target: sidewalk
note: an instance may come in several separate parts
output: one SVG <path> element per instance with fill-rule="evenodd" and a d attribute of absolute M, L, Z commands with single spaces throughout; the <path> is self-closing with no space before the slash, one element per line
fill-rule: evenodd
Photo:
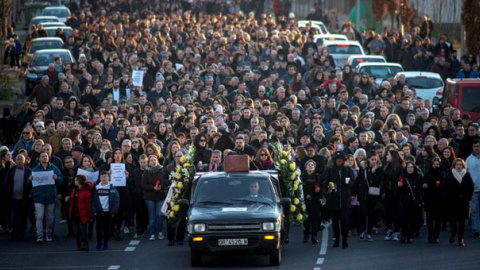
<path fill-rule="evenodd" d="M 12 88 L 11 86 L 12 95 L 9 100 L 3 100 L 5 99 L 0 100 L 0 108 L 9 107 L 12 111 L 16 113 L 20 106 L 26 101 L 27 97 L 25 95 L 24 86 L 23 69 L 17 69 L 11 68 L 7 65 L 4 65 L 4 68 L 1 74 L 6 76 L 13 81 Z M 0 110 L 0 115 L 2 117 L 1 112 L 4 110 Z M 4 88 L 0 90 L 5 91 Z"/>

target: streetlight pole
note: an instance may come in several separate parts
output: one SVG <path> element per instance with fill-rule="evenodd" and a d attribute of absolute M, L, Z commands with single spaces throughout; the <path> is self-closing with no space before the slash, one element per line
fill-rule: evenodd
<path fill-rule="evenodd" d="M 358 31 L 360 32 L 360 0 L 357 0 L 356 3 L 356 20 L 355 24 Z"/>

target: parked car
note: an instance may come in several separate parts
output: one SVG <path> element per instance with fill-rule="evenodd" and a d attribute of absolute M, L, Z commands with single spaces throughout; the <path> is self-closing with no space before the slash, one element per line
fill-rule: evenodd
<path fill-rule="evenodd" d="M 435 99 L 438 101 L 442 96 L 444 87 L 445 85 L 441 77 L 438 73 L 426 72 L 411 71 L 407 72 L 399 72 L 394 78 L 396 82 L 401 74 L 406 76 L 406 82 L 410 88 L 415 88 L 417 96 L 424 100 L 429 99 L 433 103 Z"/>
<path fill-rule="evenodd" d="M 55 16 L 38 16 L 33 18 L 32 18 L 29 25 L 33 25 L 37 26 L 40 24 L 42 24 L 48 22 L 60 22 L 59 18 Z"/>
<path fill-rule="evenodd" d="M 345 65 L 350 65 L 353 71 L 354 70 L 355 70 L 358 64 L 361 63 L 373 62 L 374 63 L 385 63 L 387 62 L 385 58 L 383 56 L 375 55 L 353 55 L 349 57 Z"/>
<path fill-rule="evenodd" d="M 379 84 L 385 79 L 389 79 L 394 77 L 397 73 L 402 72 L 404 71 L 402 66 L 400 64 L 396 63 L 370 63 L 366 62 L 368 63 L 362 63 L 358 64 L 355 71 L 361 74 L 365 72 L 369 74 L 371 76 L 375 76 L 376 78 L 376 83 Z"/>
<path fill-rule="evenodd" d="M 316 30 L 317 34 L 329 34 L 329 32 L 327 28 L 323 22 L 321 21 L 317 21 L 301 20 L 297 22 L 299 28 L 302 28 L 307 26 L 310 25 L 312 29 Z"/>
<path fill-rule="evenodd" d="M 56 35 L 56 31 L 59 29 L 57 28 L 62 28 L 64 31 L 66 39 L 68 40 L 69 37 L 73 31 L 74 30 L 70 27 L 68 26 L 65 26 L 61 27 L 44 27 L 44 29 L 47 33 L 49 38 L 50 37 L 55 37 Z"/>
<path fill-rule="evenodd" d="M 69 63 L 74 63 L 75 60 L 71 53 L 69 49 L 48 49 L 44 50 L 39 50 L 34 53 L 30 62 L 27 69 L 25 79 L 26 77 L 26 94 L 30 94 L 36 84 L 40 81 L 43 74 L 48 68 L 49 64 L 54 62 L 55 57 L 60 56 L 64 64 Z"/>
<path fill-rule="evenodd" d="M 41 23 L 44 28 L 47 27 L 66 27 L 65 23 L 59 22 L 44 22 L 42 23 Z"/>
<path fill-rule="evenodd" d="M 445 88 L 443 92 L 443 96 L 441 101 L 441 105 L 449 104 L 456 108 L 460 110 L 461 114 L 469 114 L 474 122 L 480 118 L 480 79 L 447 79 L 445 83 Z M 433 103 L 434 105 L 438 105 L 437 103 Z"/>
<path fill-rule="evenodd" d="M 23 62 L 24 63 L 28 66 L 35 52 L 46 48 L 53 49 L 59 49 L 63 48 L 64 43 L 62 39 L 55 37 L 48 37 L 44 38 L 38 38 L 34 39 L 31 41 L 31 45 L 29 50 L 24 53 L 26 53 L 24 57 Z"/>
<path fill-rule="evenodd" d="M 27 53 L 33 54 L 34 53 L 39 50 L 46 49 L 44 48 L 53 49 L 62 49 L 64 44 L 63 40 L 61 38 L 55 37 L 47 37 L 45 38 L 37 38 L 33 40 L 32 40 L 30 49 Z"/>
<path fill-rule="evenodd" d="M 59 0 L 31 0 L 27 2 L 26 1 L 23 11 L 25 17 L 25 21 L 31 21 L 31 18 L 41 15 L 44 8 L 48 6 L 61 6 L 61 1 Z M 28 30 L 28 25 L 26 29 L 24 30 Z"/>
<path fill-rule="evenodd" d="M 335 62 L 336 67 L 343 68 L 348 58 L 352 55 L 365 55 L 362 45 L 356 41 L 336 41 L 324 40 L 324 46 L 327 47 Z"/>
<path fill-rule="evenodd" d="M 52 7 L 47 7 L 43 9 L 42 15 L 47 16 L 54 16 L 58 17 L 60 21 L 64 23 L 66 22 L 68 17 L 71 15 L 70 11 L 67 7 L 63 6 L 56 6 L 54 7 L 50 6 Z"/>
<path fill-rule="evenodd" d="M 333 34 L 322 34 L 318 35 L 314 35 L 313 41 L 318 45 L 321 46 L 323 46 L 325 40 L 334 41 L 338 40 L 343 41 L 347 41 L 348 39 L 345 35 Z"/>

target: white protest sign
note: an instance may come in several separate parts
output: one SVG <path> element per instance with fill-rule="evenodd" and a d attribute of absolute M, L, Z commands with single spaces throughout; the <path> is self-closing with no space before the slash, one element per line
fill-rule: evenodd
<path fill-rule="evenodd" d="M 143 82 L 144 73 L 145 72 L 141 71 L 134 70 L 132 73 L 132 82 L 134 86 L 142 86 Z"/>
<path fill-rule="evenodd" d="M 55 185 L 55 180 L 53 179 L 54 171 L 52 170 L 50 171 L 44 171 L 32 172 L 32 178 L 33 176 L 32 185 L 34 187 L 45 185 Z"/>
<path fill-rule="evenodd" d="M 110 179 L 112 184 L 117 187 L 125 187 L 126 185 L 125 165 L 126 164 L 120 163 L 112 163 L 110 164 L 111 174 L 111 179 Z"/>
<path fill-rule="evenodd" d="M 77 172 L 77 175 L 83 175 L 85 176 L 87 181 L 91 182 L 95 182 L 94 183 L 98 180 L 99 176 L 99 172 L 98 171 L 94 172 L 87 171 L 79 168 Z"/>

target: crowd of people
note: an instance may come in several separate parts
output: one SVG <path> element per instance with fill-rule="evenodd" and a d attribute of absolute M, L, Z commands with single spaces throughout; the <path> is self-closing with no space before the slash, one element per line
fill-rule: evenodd
<path fill-rule="evenodd" d="M 63 64 L 61 58 L 52 59 L 49 67 L 24 104 L 15 113 L 5 107 L 0 123 L 0 136 L 3 147 L 0 153 L 0 224 L 4 233 L 16 240 L 22 239 L 27 231 L 36 232 L 36 243 L 53 242 L 53 223 L 59 206 L 61 223 L 68 227 L 68 236 L 75 237 L 78 250 L 89 250 L 88 242 L 96 232 L 97 249 L 108 249 L 108 239 L 122 240 L 126 233 L 138 238 L 148 234 L 149 240 L 164 239 L 164 216 L 160 209 L 169 186 L 169 174 L 192 144 L 196 147 L 195 171 L 223 171 L 223 158 L 230 152 L 249 155 L 259 170 L 274 169 L 275 156 L 273 144 L 291 145 L 295 150 L 295 159 L 302 173 L 304 199 L 310 217 L 305 227 L 305 242 L 319 243 L 315 236 L 321 228 L 321 222 L 332 221 L 336 246 L 348 247 L 347 238 L 358 234 L 361 240 L 372 241 L 372 235 L 386 230 L 385 239 L 411 243 L 426 221 L 429 243 L 437 243 L 441 231 L 451 227 L 450 242 L 464 246 L 465 221 L 470 215 L 475 237 L 480 237 L 479 207 L 480 201 L 480 141 L 478 121 L 449 104 L 434 109 L 431 101 L 419 99 L 403 75 L 397 81 L 385 80 L 378 86 L 373 76 L 355 73 L 349 66 L 337 68 L 329 51 L 313 42 L 313 28 L 299 28 L 286 10 L 273 14 L 263 13 L 262 1 L 246 0 L 173 1 L 85 0 L 79 5 L 73 0 L 68 4 L 72 14 L 65 23 L 75 29 L 67 39 L 61 31 L 56 32 L 77 61 Z M 417 63 L 422 57 L 438 66 L 441 58 L 452 63 L 445 77 L 479 68 L 471 57 L 459 60 L 445 37 L 440 37 L 435 45 L 430 42 L 431 33 L 425 34 L 415 28 L 407 34 L 385 32 L 383 38 L 390 41 L 384 50 L 380 50 L 382 37 L 369 30 L 365 37 L 348 20 L 341 31 L 353 31 L 352 38 L 361 41 L 371 54 L 384 54 L 389 61 L 399 60 L 406 70 L 419 68 Z M 168 245 L 183 244 L 186 228 L 166 223 Z M 126 186 L 113 186 L 110 181 L 112 164 L 125 163 Z M 53 184 L 33 186 L 32 172 L 53 172 Z M 80 171 L 99 172 L 97 181 L 89 181 Z M 23 48 L 43 30 L 33 27 Z M 132 76 L 133 71 L 143 71 L 140 85 Z"/>

